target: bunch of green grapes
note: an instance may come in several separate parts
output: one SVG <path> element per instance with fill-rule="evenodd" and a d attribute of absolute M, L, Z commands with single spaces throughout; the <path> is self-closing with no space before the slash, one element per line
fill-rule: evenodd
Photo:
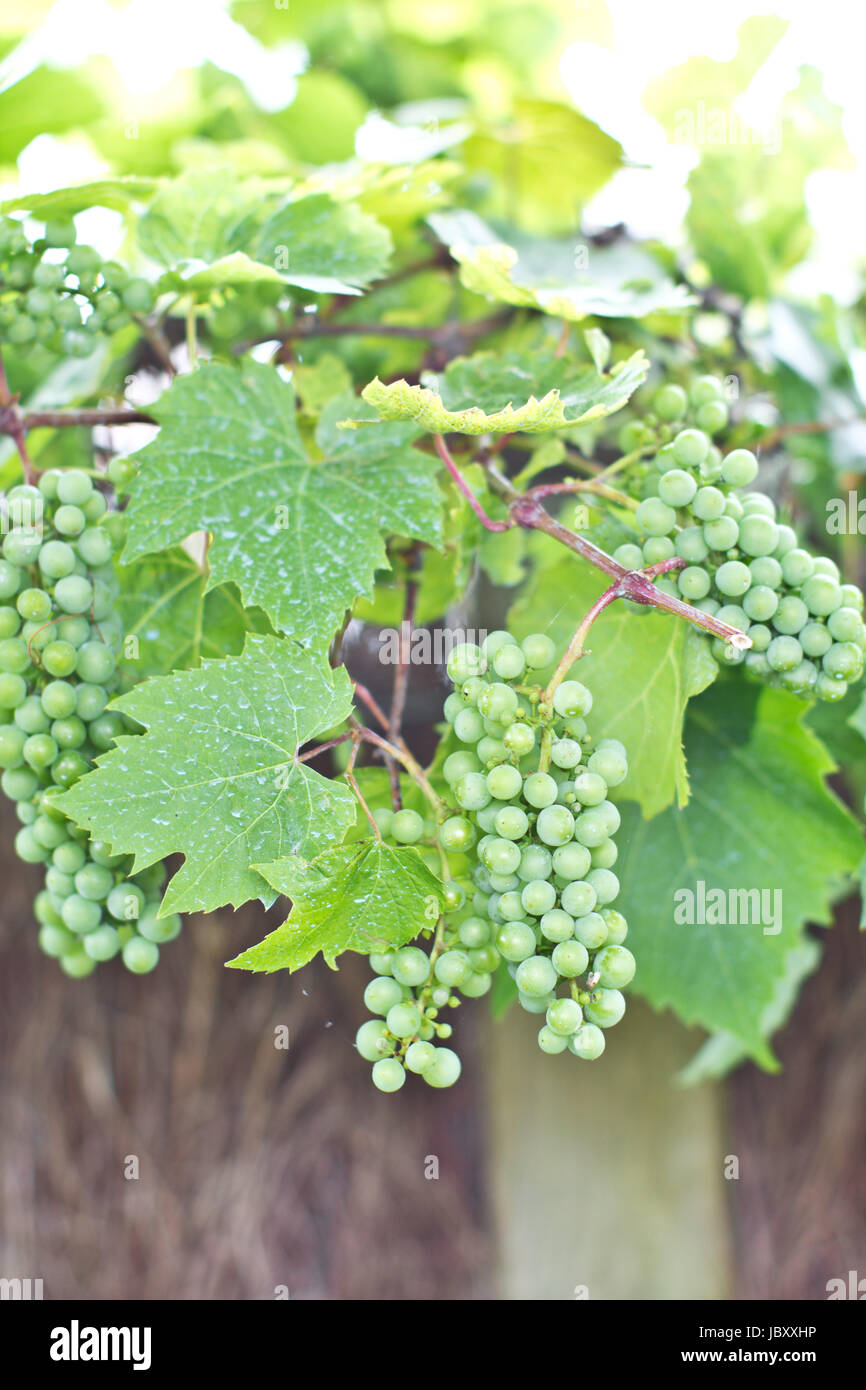
<path fill-rule="evenodd" d="M 106 516 L 107 500 L 82 470 L 46 471 L 37 487 L 21 484 L 1 500 L 4 527 L 0 579 L 0 787 L 15 803 L 20 826 L 14 844 L 23 861 L 45 865 L 44 887 L 34 902 L 41 948 L 71 977 L 85 977 L 100 963 L 120 954 L 128 970 L 143 974 L 157 965 L 160 944 L 177 936 L 182 925 L 179 916 L 157 918 L 165 872 L 161 864 L 130 876 L 131 857 L 114 855 L 107 844 L 91 839 L 58 809 L 57 798 L 91 768 L 95 756 L 111 747 L 119 733 L 141 732 L 133 722 L 105 707 L 122 685 L 116 662 L 123 643 L 123 628 L 114 610 L 117 587 L 112 561 L 112 524 L 121 518 Z"/>
<path fill-rule="evenodd" d="M 83 357 L 93 352 L 101 335 L 114 333 L 129 324 L 131 314 L 146 313 L 154 306 L 154 288 L 146 279 L 131 276 L 128 270 L 117 262 L 105 262 L 93 247 L 76 244 L 76 230 L 73 222 L 48 221 L 42 237 L 31 243 L 18 220 L 0 217 L 0 340 L 20 348 L 36 344 L 57 349 L 66 356 Z"/>
<path fill-rule="evenodd" d="M 495 971 L 504 960 L 525 1010 L 546 1016 L 537 1041 L 545 1053 L 566 1051 L 589 1061 L 599 1056 L 605 1047 L 604 1030 L 620 1021 L 626 1007 L 622 989 L 634 978 L 635 960 L 624 944 L 628 924 L 613 905 L 619 891 L 614 836 L 621 819 L 607 792 L 627 776 L 626 751 L 616 739 L 591 740 L 584 717 L 593 704 L 590 692 L 577 681 L 563 681 L 547 708 L 541 687 L 525 684 L 528 672 L 550 667 L 556 653 L 546 635 L 534 634 L 520 644 L 507 632 L 493 632 L 480 647 L 465 643 L 452 650 L 447 669 L 456 689 L 445 701 L 445 715 L 462 747 L 448 755 L 442 767 L 456 810 L 438 826 L 439 844 L 447 854 L 475 855 L 470 898 L 459 880 L 448 883 L 445 915 L 430 953 L 414 945 L 370 958 L 377 975 L 364 995 L 369 1009 L 383 1017 L 362 1025 L 356 1046 L 374 1064 L 373 1080 L 383 1091 L 401 1088 L 408 1068 L 435 1086 L 449 1085 L 459 1076 L 460 1064 L 453 1050 L 435 1046 L 434 1038 L 449 1038 L 452 1026 L 438 1022 L 441 1009 L 487 993 Z M 416 843 L 425 829 L 417 812 L 401 811 L 387 820 L 387 832 L 400 843 Z"/>
<path fill-rule="evenodd" d="M 625 543 L 614 552 L 614 558 L 632 570 L 677 556 L 688 562 L 685 568 L 657 580 L 659 587 L 749 635 L 752 645 L 746 652 L 716 638 L 712 642 L 714 655 L 725 665 L 743 664 L 748 674 L 806 698 L 835 702 L 863 675 L 866 628 L 863 619 L 864 595 L 856 585 L 843 582 L 832 558 L 810 555 L 789 525 L 778 522 L 773 501 L 761 491 L 738 491 L 752 486 L 759 471 L 754 453 L 740 447 L 723 456 L 710 437 L 728 422 L 722 383 L 706 375 L 693 380 L 688 396 L 680 385 L 666 384 L 654 394 L 654 419 L 664 422 L 657 437 L 668 436 L 657 450 L 652 465 L 642 467 L 642 498 L 634 517 L 643 542 Z M 650 437 L 639 422 L 630 422 L 620 443 L 625 446 Z"/>
<path fill-rule="evenodd" d="M 455 918 L 467 904 L 467 889 L 458 877 L 447 878 L 444 885 L 444 911 L 429 951 L 416 944 L 370 954 L 369 961 L 375 974 L 365 990 L 364 1002 L 375 1018 L 363 1023 L 356 1034 L 356 1048 L 372 1064 L 373 1083 L 386 1093 L 400 1089 L 405 1082 L 407 1070 L 421 1075 L 428 1084 L 438 1089 L 453 1085 L 461 1073 L 461 1060 L 451 1048 L 440 1045 L 452 1035 L 452 1025 L 440 1017 L 443 1010 L 460 1004 L 455 989 L 466 997 L 478 997 L 488 992 L 500 956 L 487 941 L 462 930 Z M 422 846 L 436 837 L 436 822 L 426 822 L 415 810 L 378 808 L 372 812 L 384 840 L 400 845 Z M 450 847 L 454 858 L 461 849 L 447 819 L 439 830 L 440 848 Z M 429 855 L 429 865 L 435 870 L 441 866 L 437 855 Z M 429 941 L 434 935 L 433 923 L 421 936 Z"/>

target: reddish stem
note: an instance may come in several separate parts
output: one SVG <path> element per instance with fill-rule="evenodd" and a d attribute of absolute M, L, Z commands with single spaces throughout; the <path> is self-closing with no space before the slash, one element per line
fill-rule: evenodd
<path fill-rule="evenodd" d="M 511 528 L 515 524 L 511 521 L 497 521 L 490 518 L 462 476 L 448 449 L 443 436 L 437 433 L 433 437 L 436 450 L 456 485 L 468 502 L 471 508 L 483 526 L 491 532 L 502 532 Z"/>

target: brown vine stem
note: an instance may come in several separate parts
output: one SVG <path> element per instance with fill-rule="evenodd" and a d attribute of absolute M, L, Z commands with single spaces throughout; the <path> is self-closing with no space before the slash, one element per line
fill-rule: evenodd
<path fill-rule="evenodd" d="M 156 423 L 154 417 L 136 409 L 121 407 L 113 408 L 25 412 L 20 418 L 22 429 L 27 430 L 43 427 L 52 427 L 114 425 L 137 423 Z"/>
<path fill-rule="evenodd" d="M 488 467 L 488 475 L 495 490 L 509 502 L 511 515 L 516 523 L 528 529 L 542 530 L 616 581 L 619 588 L 618 597 L 626 597 L 639 604 L 669 612 L 688 621 L 741 650 L 751 647 L 751 640 L 742 632 L 708 614 L 657 588 L 652 582 L 652 578 L 668 569 L 682 567 L 678 559 L 665 561 L 642 570 L 630 571 L 578 533 L 571 531 L 553 518 L 534 496 L 519 493 L 494 467 Z"/>
<path fill-rule="evenodd" d="M 411 645 L 418 588 L 418 581 L 410 574 L 407 580 L 406 599 L 400 633 L 399 660 L 394 677 L 388 732 L 389 739 L 394 743 L 400 739 L 409 681 Z M 395 811 L 401 809 L 402 801 L 397 764 L 389 757 L 388 766 L 391 787 L 392 801 Z"/>
<path fill-rule="evenodd" d="M 440 821 L 447 818 L 449 810 L 437 795 L 424 771 L 408 749 L 401 737 L 399 744 L 391 743 L 371 730 L 357 726 L 357 731 L 360 738 L 378 747 L 401 763 L 436 811 L 437 817 Z"/>
<path fill-rule="evenodd" d="M 296 755 L 295 761 L 299 763 L 305 763 L 319 756 L 326 751 L 335 746 L 341 744 L 353 736 L 348 732 L 337 736 L 301 754 Z"/>
<path fill-rule="evenodd" d="M 378 825 L 366 801 L 361 792 L 354 774 L 354 767 L 361 741 L 362 731 L 357 730 L 352 734 L 353 744 L 352 751 L 344 774 L 347 782 L 365 814 L 372 828 L 375 839 L 382 841 L 382 835 Z"/>
<path fill-rule="evenodd" d="M 594 478 L 585 480 L 574 479 L 559 483 L 538 485 L 528 490 L 525 495 L 539 499 L 545 496 L 566 493 L 588 492 L 605 498 L 619 505 L 636 510 L 639 504 L 637 500 L 604 483 Z"/>
<path fill-rule="evenodd" d="M 436 450 L 455 484 L 484 528 L 492 532 L 504 532 L 514 525 L 514 521 L 499 521 L 491 519 L 462 476 L 447 447 L 444 437 L 437 432 L 433 437 Z"/>
<path fill-rule="evenodd" d="M 804 421 L 784 423 L 771 429 L 757 442 L 761 451 L 769 452 L 774 449 L 789 436 L 830 432 L 857 423 L 862 423 L 862 416 L 846 420 L 822 421 Z"/>

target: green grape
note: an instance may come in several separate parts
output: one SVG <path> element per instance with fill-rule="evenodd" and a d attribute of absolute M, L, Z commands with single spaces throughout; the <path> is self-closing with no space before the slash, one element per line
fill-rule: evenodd
<path fill-rule="evenodd" d="M 461 1063 L 459 1057 L 453 1050 L 443 1047 L 436 1047 L 433 1060 L 424 1070 L 422 1074 L 424 1081 L 435 1088 L 446 1088 L 454 1085 L 459 1078 L 461 1071 Z"/>
<path fill-rule="evenodd" d="M 585 1060 L 593 1060 L 599 1057 L 604 1050 L 605 1044 L 604 1035 L 599 1027 L 592 1023 L 586 1023 L 568 1038 L 567 1044 L 570 1051 L 575 1055 Z"/>
<path fill-rule="evenodd" d="M 798 632 L 797 636 L 805 656 L 812 658 L 819 658 L 829 651 L 833 643 L 833 638 L 828 625 L 815 621 L 810 621 Z"/>
<path fill-rule="evenodd" d="M 483 919 L 476 917 L 468 917 L 462 922 L 458 929 L 459 939 L 464 946 L 474 949 L 488 942 L 490 933 L 489 925 Z"/>
<path fill-rule="evenodd" d="M 525 812 L 517 806 L 504 806 L 497 812 L 494 824 L 497 835 L 502 838 L 509 840 L 519 840 L 526 834 L 529 827 L 529 821 Z"/>
<path fill-rule="evenodd" d="M 677 555 L 693 564 L 700 564 L 708 558 L 709 548 L 706 542 L 701 528 L 693 526 L 685 528 L 678 533 L 675 540 L 675 549 Z"/>
<path fill-rule="evenodd" d="M 779 672 L 789 671 L 800 664 L 803 659 L 803 652 L 800 644 L 794 636 L 783 635 L 775 638 L 771 641 L 767 649 L 766 656 L 767 661 L 772 670 Z"/>
<path fill-rule="evenodd" d="M 466 952 L 456 949 L 451 949 L 443 952 L 438 958 L 434 966 L 434 976 L 442 984 L 452 988 L 462 986 L 468 979 L 472 972 L 472 962 Z"/>
<path fill-rule="evenodd" d="M 678 464 L 688 467 L 694 467 L 700 465 L 705 459 L 710 449 L 710 440 L 702 430 L 686 429 L 679 432 L 672 442 L 673 446 L 673 455 Z"/>
<path fill-rule="evenodd" d="M 503 737 L 504 747 L 511 753 L 518 757 L 523 757 L 532 752 L 535 746 L 535 735 L 533 729 L 528 725 L 517 720 L 509 726 Z"/>
<path fill-rule="evenodd" d="M 697 484 L 692 474 L 682 469 L 670 469 L 662 475 L 659 481 L 659 490 L 658 494 L 662 502 L 675 509 L 687 506 L 692 500 L 697 490 Z"/>
<path fill-rule="evenodd" d="M 556 1034 L 567 1037 L 577 1031 L 583 1020 L 581 1008 L 573 998 L 561 998 L 556 1000 L 547 1008 L 546 1019 L 548 1027 Z"/>
<path fill-rule="evenodd" d="M 575 919 L 574 936 L 588 951 L 597 949 L 607 942 L 607 928 L 604 917 L 599 912 L 591 912 Z"/>
<path fill-rule="evenodd" d="M 722 564 L 717 571 L 715 577 L 716 588 L 725 596 L 738 598 L 745 594 L 750 586 L 752 577 L 748 566 L 739 561 L 733 560 Z"/>
<path fill-rule="evenodd" d="M 529 924 L 518 921 L 508 921 L 499 928 L 496 937 L 497 948 L 505 960 L 518 963 L 535 954 L 537 943 L 535 933 Z"/>
<path fill-rule="evenodd" d="M 572 769 L 580 763 L 582 756 L 582 750 L 578 740 L 566 737 L 558 739 L 552 743 L 550 751 L 551 762 L 559 769 L 568 770 Z"/>
<path fill-rule="evenodd" d="M 65 900 L 61 909 L 61 915 L 64 925 L 70 930 L 77 934 L 82 935 L 96 928 L 102 920 L 102 911 L 99 903 L 81 896 L 74 892 Z"/>
<path fill-rule="evenodd" d="M 556 1033 L 550 1026 L 546 1025 L 538 1032 L 538 1043 L 541 1050 L 547 1054 L 555 1055 L 567 1050 L 568 1036 Z"/>
<path fill-rule="evenodd" d="M 725 427 L 728 422 L 729 414 L 728 409 L 723 401 L 717 400 L 702 404 L 696 411 L 696 422 L 700 429 L 710 435 L 716 434 Z"/>
<path fill-rule="evenodd" d="M 50 766 L 56 759 L 59 751 L 56 743 L 50 735 L 45 733 L 30 735 L 26 740 L 22 750 L 23 757 L 33 770 L 38 773 Z"/>
<path fill-rule="evenodd" d="M 739 536 L 739 530 L 738 523 L 732 517 L 725 515 L 707 522 L 703 528 L 703 535 L 709 549 L 713 551 L 729 551 L 737 545 Z"/>
<path fill-rule="evenodd" d="M 723 462 L 722 475 L 723 479 L 730 487 L 747 487 L 754 481 L 758 473 L 758 463 L 754 454 L 749 450 L 738 448 L 726 455 Z"/>
<path fill-rule="evenodd" d="M 473 644 L 458 644 L 452 649 L 447 662 L 447 672 L 452 681 L 456 684 L 461 684 L 472 675 L 478 675 L 482 673 L 484 668 L 484 659 L 479 648 Z"/>
<path fill-rule="evenodd" d="M 558 686 L 553 696 L 553 707 L 557 713 L 567 718 L 574 716 L 583 716 L 589 713 L 592 707 L 592 696 L 588 689 L 579 682 L 571 680 L 565 680 Z"/>
<path fill-rule="evenodd" d="M 523 784 L 523 780 L 518 769 L 508 764 L 504 764 L 492 769 L 486 776 L 486 785 L 493 798 L 506 801 L 511 800 L 519 795 Z"/>
<path fill-rule="evenodd" d="M 553 885 L 547 880 L 535 879 L 526 883 L 521 893 L 521 899 L 524 909 L 530 916 L 541 917 L 546 913 L 553 909 L 556 903 L 556 891 Z"/>
<path fill-rule="evenodd" d="M 561 891 L 561 901 L 563 909 L 574 919 L 585 916 L 593 911 L 596 905 L 597 897 L 596 892 L 591 883 L 585 879 L 569 881 Z"/>
<path fill-rule="evenodd" d="M 394 978 L 400 984 L 412 987 L 422 984 L 426 980 L 429 973 L 429 960 L 426 954 L 418 948 L 409 946 L 396 951 L 392 959 L 392 973 Z"/>
<path fill-rule="evenodd" d="M 87 955 L 82 946 L 79 950 L 66 952 L 59 959 L 59 964 L 64 973 L 73 978 L 84 978 L 93 972 L 97 963 Z"/>
<path fill-rule="evenodd" d="M 89 958 L 97 962 L 104 962 L 114 958 L 121 951 L 121 940 L 116 929 L 108 925 L 104 925 L 86 934 L 83 940 L 83 948 Z"/>
<path fill-rule="evenodd" d="M 621 1020 L 625 1011 L 625 1000 L 621 992 L 615 988 L 598 988 L 593 990 L 589 1000 L 584 1007 L 584 1015 L 588 1022 L 592 1023 L 601 1028 L 606 1028 L 614 1026 Z"/>
<path fill-rule="evenodd" d="M 558 788 L 554 778 L 547 773 L 537 772 L 528 776 L 523 783 L 523 796 L 526 802 L 531 806 L 538 809 L 549 807 L 556 801 Z"/>
<path fill-rule="evenodd" d="M 553 966 L 559 975 L 567 979 L 574 978 L 583 974 L 587 969 L 589 958 L 587 948 L 577 939 L 563 939 L 555 947 L 551 957 Z"/>
<path fill-rule="evenodd" d="M 788 551 L 781 559 L 782 574 L 785 583 L 794 587 L 798 587 L 806 582 L 814 572 L 814 562 L 811 556 L 804 550 L 800 548 L 795 548 Z"/>
<path fill-rule="evenodd" d="M 416 1074 L 422 1075 L 434 1062 L 436 1050 L 429 1042 L 415 1041 L 410 1044 L 406 1051 L 404 1062 L 406 1069 Z"/>
<path fill-rule="evenodd" d="M 605 795 L 607 788 L 618 785 L 623 782 L 628 772 L 628 765 L 625 753 L 620 744 L 619 748 L 599 746 L 589 759 L 587 764 L 589 775 L 597 777 L 605 784 Z M 581 788 L 577 791 L 578 799 L 584 804 L 589 805 L 596 804 L 595 791 L 590 790 L 588 799 L 586 784 L 581 781 Z"/>
<path fill-rule="evenodd" d="M 711 583 L 710 578 L 705 570 L 696 566 L 688 566 L 679 572 L 677 576 L 677 584 L 684 598 L 691 602 L 697 601 L 705 597 L 709 592 Z"/>
<path fill-rule="evenodd" d="M 19 858 L 28 863 L 36 863 L 45 862 L 48 857 L 48 851 L 40 842 L 34 833 L 33 828 L 25 825 L 17 833 L 14 840 L 15 850 Z"/>
<path fill-rule="evenodd" d="M 811 614 L 817 617 L 827 617 L 840 607 L 842 602 L 840 587 L 836 579 L 826 574 L 816 573 L 807 579 L 801 586 L 801 597 Z"/>
<path fill-rule="evenodd" d="M 91 722 L 102 714 L 108 702 L 108 694 L 103 686 L 86 683 L 80 683 L 75 689 L 75 713 L 87 723 Z"/>
<path fill-rule="evenodd" d="M 504 680 L 515 680 L 521 677 L 526 667 L 526 661 L 522 651 L 518 646 L 510 644 L 501 648 L 493 658 L 492 665 L 494 672 Z"/>
<path fill-rule="evenodd" d="M 753 585 L 743 598 L 742 607 L 747 616 L 755 622 L 763 623 L 772 618 L 779 606 L 779 598 L 775 591 L 766 586 Z"/>
<path fill-rule="evenodd" d="M 85 530 L 78 538 L 76 542 L 76 549 L 79 556 L 90 569 L 97 569 L 109 562 L 112 554 L 112 546 L 109 538 L 105 531 L 92 528 Z"/>
<path fill-rule="evenodd" d="M 69 842 L 58 847 L 53 853 L 52 860 L 55 867 L 64 874 L 73 875 L 81 869 L 86 861 L 86 852 L 78 843 Z"/>
<path fill-rule="evenodd" d="M 491 873 L 508 874 L 515 873 L 521 861 L 521 851 L 515 843 L 503 838 L 495 837 L 487 844 L 479 844 L 479 857 Z"/>
<path fill-rule="evenodd" d="M 613 553 L 613 558 L 627 569 L 631 571 L 641 569 L 644 563 L 643 550 L 638 546 L 630 543 L 626 543 L 616 548 Z"/>
<path fill-rule="evenodd" d="M 480 764 L 475 754 L 467 750 L 460 750 L 446 757 L 443 767 L 443 775 L 450 785 L 453 786 L 469 773 L 480 771 Z"/>
<path fill-rule="evenodd" d="M 485 735 L 478 743 L 476 747 L 477 755 L 485 766 L 501 763 L 508 756 L 508 751 L 503 741 Z"/>
<path fill-rule="evenodd" d="M 420 840 L 424 832 L 424 824 L 422 818 L 416 811 L 409 809 L 403 809 L 394 815 L 391 825 L 391 834 L 393 839 L 399 843 L 406 844 L 413 844 Z"/>
<path fill-rule="evenodd" d="M 454 720 L 454 732 L 462 742 L 477 743 L 484 733 L 484 722 L 480 713 L 475 708 L 463 708 L 456 716 Z"/>
<path fill-rule="evenodd" d="M 846 681 L 830 675 L 822 670 L 818 675 L 815 685 L 815 693 L 818 698 L 825 701 L 835 702 L 843 698 L 847 692 L 848 686 Z"/>
<path fill-rule="evenodd" d="M 137 934 L 133 934 L 124 944 L 122 948 L 122 957 L 124 965 L 133 973 L 139 974 L 148 973 L 154 969 L 159 959 L 159 946 Z"/>
<path fill-rule="evenodd" d="M 842 606 L 834 610 L 827 618 L 827 629 L 836 642 L 859 642 L 863 629 L 863 621 L 859 611 L 853 607 Z"/>
<path fill-rule="evenodd" d="M 536 825 L 536 833 L 542 842 L 551 846 L 563 846 L 573 837 L 575 826 L 575 818 L 566 806 L 552 805 L 546 807 L 540 811 Z"/>
<path fill-rule="evenodd" d="M 698 489 L 691 504 L 694 515 L 704 522 L 715 520 L 724 515 L 726 501 L 725 494 L 711 484 Z"/>
<path fill-rule="evenodd" d="M 368 1020 L 358 1028 L 355 1039 L 355 1046 L 364 1059 L 372 1062 L 382 1058 L 384 1053 L 391 1050 L 392 1045 L 387 1038 L 387 1028 L 384 1021 L 374 1020 Z"/>
<path fill-rule="evenodd" d="M 623 945 L 608 945 L 593 958 L 592 971 L 599 976 L 599 983 L 603 988 L 620 990 L 629 984 L 634 977 L 636 966 L 634 955 Z"/>
<path fill-rule="evenodd" d="M 545 846 L 534 844 L 525 848 L 521 855 L 520 865 L 516 871 L 519 878 L 525 882 L 547 879 L 550 875 L 555 858 Z"/>
<path fill-rule="evenodd" d="M 676 512 L 659 497 L 649 497 L 640 502 L 635 514 L 635 518 L 638 526 L 649 535 L 658 537 L 667 535 L 676 525 Z"/>
<path fill-rule="evenodd" d="M 602 911 L 601 916 L 607 929 L 607 944 L 621 944 L 626 938 L 628 930 L 627 922 L 622 913 L 610 907 L 605 907 Z"/>
<path fill-rule="evenodd" d="M 675 555 L 675 545 L 673 540 L 667 536 L 653 537 L 645 542 L 642 549 L 643 563 L 648 566 L 657 564 L 671 558 Z"/>
<path fill-rule="evenodd" d="M 587 767 L 574 781 L 574 792 L 576 800 L 583 806 L 593 806 L 601 803 L 607 797 L 607 782 L 598 772 Z"/>
<path fill-rule="evenodd" d="M 544 914 L 540 920 L 540 927 L 542 935 L 548 940 L 555 943 L 560 943 L 569 940 L 573 935 L 574 919 L 561 908 L 554 908 Z"/>
<path fill-rule="evenodd" d="M 21 676 L 15 673 L 2 672 L 0 676 L 0 708 L 7 710 L 15 709 L 23 702 L 27 695 L 27 685 Z M 0 760 L 0 766 L 9 766 L 9 764 Z M 5 731 L 0 730 L 0 736 Z"/>
<path fill-rule="evenodd" d="M 555 988 L 557 977 L 556 971 L 550 959 L 545 956 L 533 955 L 522 961 L 517 967 L 515 979 L 519 990 L 532 998 L 539 998 L 547 995 Z"/>
<path fill-rule="evenodd" d="M 849 642 L 837 643 L 832 645 L 823 657 L 822 663 L 824 672 L 831 677 L 847 681 L 858 679 L 863 671 L 863 654 L 855 644 Z"/>
<path fill-rule="evenodd" d="M 797 596 L 793 594 L 786 594 L 779 602 L 773 618 L 773 625 L 777 631 L 783 634 L 796 636 L 809 621 L 809 611 L 805 603 Z"/>
<path fill-rule="evenodd" d="M 76 689 L 71 683 L 62 679 L 56 679 L 49 682 L 42 690 L 41 701 L 42 708 L 49 719 L 61 719 L 66 718 L 74 714 L 76 710 Z"/>
<path fill-rule="evenodd" d="M 470 848 L 475 839 L 475 832 L 471 822 L 464 817 L 458 816 L 452 816 L 442 823 L 439 829 L 439 840 L 445 850 L 452 852 L 462 852 Z"/>
<path fill-rule="evenodd" d="M 685 414 L 687 403 L 686 393 L 678 384 L 668 383 L 657 390 L 653 398 L 653 409 L 660 419 L 666 421 L 671 421 L 679 419 Z"/>
<path fill-rule="evenodd" d="M 567 881 L 582 879 L 589 871 L 591 867 L 591 858 L 590 851 L 582 844 L 573 842 L 556 849 L 552 857 L 552 868 L 559 877 Z"/>
<path fill-rule="evenodd" d="M 608 867 L 593 867 L 584 880 L 584 882 L 595 890 L 597 905 L 602 906 L 609 905 L 618 896 L 620 889 L 620 883 L 618 877 Z"/>

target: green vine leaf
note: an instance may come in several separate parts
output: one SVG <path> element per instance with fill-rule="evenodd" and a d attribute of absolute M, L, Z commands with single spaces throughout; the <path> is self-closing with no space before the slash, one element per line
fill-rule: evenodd
<path fill-rule="evenodd" d="M 373 281 L 384 276 L 392 251 L 392 239 L 388 229 L 354 203 L 340 203 L 326 194 L 313 194 L 284 204 L 268 218 L 249 249 L 259 262 L 274 267 L 286 282 L 316 293 L 339 294 L 358 294 Z"/>
<path fill-rule="evenodd" d="M 602 418 L 622 408 L 647 375 L 648 361 L 641 350 L 602 375 L 593 367 L 559 360 L 551 353 L 481 353 L 453 361 L 441 376 L 425 374 L 423 386 L 411 385 L 403 380 L 386 385 L 377 378 L 362 391 L 363 399 L 375 408 L 384 421 L 411 421 L 429 432 L 477 435 L 488 433 L 545 432 Z M 513 400 L 524 402 L 515 408 Z"/>
<path fill-rule="evenodd" d="M 320 951 L 333 969 L 336 956 L 347 950 L 363 953 L 402 946 L 425 928 L 434 927 L 442 909 L 442 884 L 426 866 L 417 850 L 368 840 L 327 851 L 310 862 L 288 857 L 255 866 L 273 888 L 293 900 L 288 920 L 257 944 L 226 963 L 231 967 L 260 972 L 300 969 Z"/>
<path fill-rule="evenodd" d="M 532 308 L 569 321 L 578 321 L 588 316 L 641 318 L 656 312 L 682 312 L 696 301 L 684 287 L 671 281 L 651 255 L 637 244 L 626 241 L 605 246 L 576 242 L 574 238 L 528 238 L 510 229 L 501 235 L 473 212 L 463 210 L 432 213 L 427 221 L 460 266 L 460 278 L 468 290 L 505 303 Z"/>
<path fill-rule="evenodd" d="M 830 923 L 834 894 L 862 858 L 862 838 L 855 819 L 823 782 L 835 766 L 821 743 L 802 723 L 803 710 L 796 697 L 772 689 L 759 692 L 734 679 L 717 684 L 693 709 L 686 735 L 692 796 L 687 810 L 670 809 L 647 825 L 636 807 L 625 807 L 618 839 L 622 853 L 617 868 L 623 888 L 618 904 L 630 922 L 629 940 L 639 964 L 634 986 L 655 1008 L 672 1007 L 683 1021 L 729 1035 L 746 1054 L 770 1069 L 775 1061 L 764 1035 L 790 966 L 789 954 L 800 941 L 804 923 Z M 767 889 L 758 925 L 680 925 L 675 922 L 676 893 L 700 893 L 699 884 L 725 893 Z"/>
<path fill-rule="evenodd" d="M 177 547 L 158 555 L 115 567 L 120 586 L 115 604 L 123 624 L 124 646 L 121 661 L 124 672 L 142 679 L 198 665 L 204 659 L 215 659 L 241 652 L 247 632 L 267 633 L 270 625 L 257 609 L 244 608 L 234 586 L 227 584 L 208 590 L 208 575 L 184 549 Z"/>
<path fill-rule="evenodd" d="M 136 177 L 121 177 L 93 181 L 40 193 L 21 194 L 0 203 L 0 212 L 26 211 L 39 220 L 68 218 L 93 207 L 101 207 L 125 213 L 134 202 L 144 201 L 153 194 L 157 186 L 155 180 Z"/>
<path fill-rule="evenodd" d="M 712 682 L 717 670 L 706 638 L 685 621 L 657 612 L 634 613 L 618 600 L 592 626 L 589 650 L 573 673 L 593 692 L 592 726 L 624 742 L 629 751 L 629 775 L 620 792 L 640 804 L 645 816 L 655 816 L 677 798 L 682 805 L 688 800 L 689 785 L 682 739 L 683 722 L 688 701 Z M 568 556 L 534 571 L 524 591 L 509 614 L 508 627 L 519 637 L 545 630 L 560 651 L 564 650 L 585 614 L 610 581 L 577 557 Z"/>
<path fill-rule="evenodd" d="M 215 362 L 177 380 L 150 410 L 162 426 L 156 439 L 135 455 L 141 466 L 130 487 L 129 530 L 124 562 L 167 548 L 198 530 L 211 531 L 209 587 L 235 582 L 245 605 L 261 607 L 276 628 L 309 645 L 326 644 L 357 597 L 371 595 L 375 570 L 389 568 L 382 537 L 392 533 L 440 545 L 442 497 L 436 481 L 437 462 L 409 445 L 416 432 L 411 426 L 376 424 L 357 438 L 335 429 L 355 397 L 350 394 L 331 401 L 318 423 L 315 454 L 302 440 L 297 424 L 294 390 L 274 368 L 247 360 L 239 368 Z"/>
<path fill-rule="evenodd" d="M 342 838 L 355 819 L 355 799 L 346 784 L 329 780 L 294 759 L 300 745 L 346 719 L 352 708 L 352 689 L 345 669 L 331 670 L 324 655 L 310 653 L 283 639 L 251 634 L 241 656 L 204 663 L 201 668 L 147 681 L 112 703 L 144 727 L 144 735 L 119 737 L 114 748 L 97 759 L 97 766 L 57 800 L 67 814 L 120 853 L 134 853 L 137 871 L 175 852 L 185 855 L 185 862 L 169 884 L 161 912 L 206 911 L 258 897 L 267 904 L 275 897 L 264 877 L 251 866 L 294 854 L 309 855 Z"/>

